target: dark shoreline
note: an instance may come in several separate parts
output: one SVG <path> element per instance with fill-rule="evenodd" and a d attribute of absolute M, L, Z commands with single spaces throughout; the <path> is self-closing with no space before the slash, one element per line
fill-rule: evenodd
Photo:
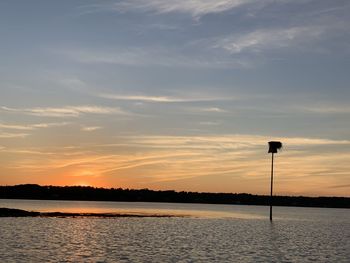
<path fill-rule="evenodd" d="M 158 214 L 124 213 L 80 213 L 58 212 L 42 212 L 28 211 L 19 209 L 7 208 L 0 208 L 0 218 L 3 217 L 42 217 L 46 218 L 50 217 L 61 218 L 83 218 L 87 217 L 100 218 L 117 218 L 124 217 L 143 218 L 147 217 L 158 218 L 181 217 L 186 217 L 183 215 L 178 215 Z"/>
<path fill-rule="evenodd" d="M 266 206 L 270 205 L 270 197 L 267 195 L 256 195 L 244 193 L 219 193 L 197 192 L 184 192 L 186 191 L 177 192 L 172 190 L 160 191 L 145 189 L 136 190 L 132 189 L 110 188 L 111 189 L 79 186 L 43 186 L 32 184 L 24 184 L 26 185 L 4 186 L 0 186 L 0 199 L 16 199 L 39 200 L 96 201 L 142 202 L 180 203 L 226 204 L 243 205 L 251 205 Z M 350 197 L 316 197 L 294 196 L 273 196 L 273 206 L 308 207 L 333 208 L 350 208 Z"/>

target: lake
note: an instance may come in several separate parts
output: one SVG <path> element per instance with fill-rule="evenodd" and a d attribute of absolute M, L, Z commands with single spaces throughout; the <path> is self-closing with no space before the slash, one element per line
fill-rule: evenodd
<path fill-rule="evenodd" d="M 0 207 L 6 207 L 45 212 L 114 213 L 149 214 L 161 214 L 176 215 L 180 217 L 142 218 L 29 218 L 0 218 L 1 227 L 0 252 L 0 262 L 346 262 L 350 262 L 350 209 L 282 207 L 274 207 L 274 220 L 271 224 L 268 218 L 269 208 L 261 206 L 155 203 L 68 201 L 5 200 L 0 200 Z"/>

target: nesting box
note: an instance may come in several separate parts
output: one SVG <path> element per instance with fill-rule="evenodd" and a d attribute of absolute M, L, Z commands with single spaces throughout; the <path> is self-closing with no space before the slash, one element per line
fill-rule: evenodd
<path fill-rule="evenodd" d="M 271 141 L 267 143 L 269 144 L 269 149 L 268 153 L 277 153 L 279 149 L 283 148 L 282 147 L 282 143 L 278 141 Z"/>

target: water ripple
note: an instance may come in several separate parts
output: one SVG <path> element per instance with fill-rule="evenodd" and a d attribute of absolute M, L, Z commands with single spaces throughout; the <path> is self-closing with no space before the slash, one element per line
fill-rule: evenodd
<path fill-rule="evenodd" d="M 350 230 L 350 223 L 341 221 L 337 222 L 325 221 L 318 222 L 294 220 L 282 220 L 271 223 L 266 220 L 225 218 L 219 219 L 205 218 L 201 219 L 193 218 L 110 218 L 106 219 L 94 218 L 1 218 L 0 262 L 345 262 L 349 262 L 350 256 L 349 236 Z"/>

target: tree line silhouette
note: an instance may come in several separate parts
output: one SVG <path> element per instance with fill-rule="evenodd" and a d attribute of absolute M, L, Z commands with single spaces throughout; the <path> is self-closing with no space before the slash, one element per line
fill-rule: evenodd
<path fill-rule="evenodd" d="M 97 201 L 116 201 L 139 202 L 165 202 L 188 203 L 226 204 L 259 205 L 270 205 L 268 195 L 256 195 L 244 193 L 219 193 L 197 192 L 188 192 L 184 191 L 178 192 L 172 190 L 160 191 L 145 189 L 136 190 L 132 189 L 112 188 L 100 188 L 85 186 L 42 186 L 34 184 L 23 184 L 25 185 L 5 186 L 0 186 L 0 199 L 25 199 L 48 200 L 74 200 Z M 273 196 L 273 204 L 277 206 L 321 207 L 344 208 L 350 208 L 350 197 L 316 197 L 294 196 Z"/>

